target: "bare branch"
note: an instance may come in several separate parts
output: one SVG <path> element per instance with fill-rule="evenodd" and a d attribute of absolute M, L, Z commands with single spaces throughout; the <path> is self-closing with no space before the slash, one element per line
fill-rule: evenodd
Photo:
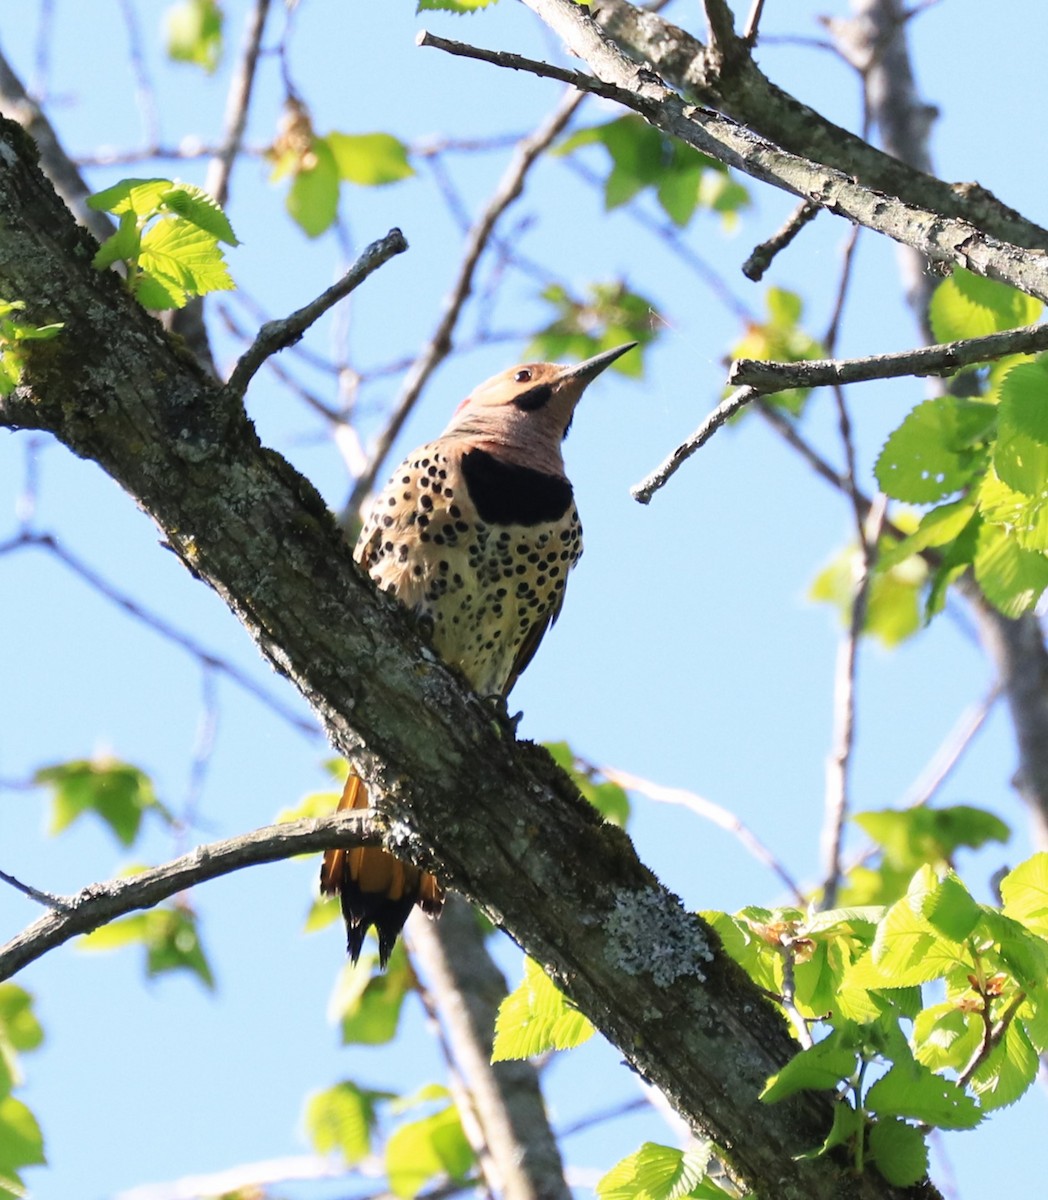
<path fill-rule="evenodd" d="M 262 36 L 271 0 L 256 0 L 246 22 L 243 49 L 229 88 L 224 124 L 225 128 L 223 142 L 209 166 L 204 187 L 214 198 L 219 205 L 224 206 L 228 197 L 229 180 L 233 165 L 242 145 L 257 68 Z"/>
<path fill-rule="evenodd" d="M 1033 325 L 1001 333 L 898 352 L 845 360 L 819 360 L 791 363 L 742 359 L 732 362 L 727 381 L 738 389 L 718 405 L 687 440 L 675 449 L 659 467 L 631 489 L 631 493 L 640 503 L 647 503 L 685 461 L 708 441 L 716 431 L 748 404 L 762 396 L 794 388 L 810 388 L 913 375 L 919 376 L 949 374 L 968 366 L 1012 354 L 1035 353 L 1048 348 L 1048 325 Z"/>
<path fill-rule="evenodd" d="M 899 807 L 916 807 L 928 804 L 942 786 L 978 733 L 1001 695 L 1001 685 L 995 682 L 982 698 L 967 706 L 919 775 L 909 787 Z"/>
<path fill-rule="evenodd" d="M 789 245 L 804 226 L 818 214 L 819 208 L 806 199 L 793 211 L 780 229 L 768 239 L 757 246 L 743 264 L 741 268 L 743 274 L 754 283 L 760 281 L 776 254 Z"/>
<path fill-rule="evenodd" d="M 240 399 L 254 375 L 270 356 L 298 341 L 309 327 L 334 305 L 347 296 L 373 272 L 394 256 L 407 250 L 408 245 L 399 229 L 394 228 L 385 237 L 369 244 L 341 279 L 312 301 L 283 319 L 268 322 L 262 326 L 254 342 L 238 361 L 224 388 L 231 399 Z"/>
<path fill-rule="evenodd" d="M 849 786 L 851 762 L 855 739 L 856 682 L 859 645 L 864 626 L 876 551 L 885 512 L 886 496 L 878 494 L 860 536 L 860 548 L 848 629 L 839 648 L 835 683 L 833 747 L 826 768 L 825 821 L 823 835 L 823 860 L 824 872 L 820 908 L 829 909 L 835 907 L 840 880 L 843 834 L 850 807 Z M 857 513 L 861 512 L 851 466 L 853 455 L 849 454 L 849 488 Z"/>
<path fill-rule="evenodd" d="M 269 694 L 248 675 L 230 662 L 220 657 L 188 635 L 120 590 L 67 548 L 52 535 L 36 533 L 26 530 L 14 538 L 0 545 L 0 556 L 24 548 L 38 548 L 47 551 L 94 590 L 138 621 L 196 658 L 205 669 L 221 673 L 300 732 L 311 737 L 319 737 L 319 730 L 315 723 L 304 719 L 293 709 Z"/>
<path fill-rule="evenodd" d="M 804 891 L 776 856 L 737 815 L 717 804 L 689 790 L 664 786 L 614 767 L 597 766 L 578 760 L 580 768 L 656 802 L 685 807 L 703 819 L 734 835 L 750 854 L 773 872 L 798 904 L 803 905 L 808 901 Z"/>
<path fill-rule="evenodd" d="M 760 20 L 763 12 L 764 0 L 752 0 L 751 8 L 744 27 L 743 40 L 751 50 L 757 43 Z"/>
<path fill-rule="evenodd" d="M 0 880 L 17 890 L 29 898 L 46 907 L 58 910 L 66 910 L 69 906 L 69 902 L 59 895 L 38 889 L 21 881 L 16 877 L 0 869 Z"/>
<path fill-rule="evenodd" d="M 687 440 L 682 443 L 648 476 L 630 489 L 634 499 L 643 504 L 647 504 L 655 493 L 663 487 L 677 470 L 712 437 L 717 430 L 747 405 L 763 394 L 753 387 L 744 387 L 736 390 L 717 406 Z"/>
<path fill-rule="evenodd" d="M 564 41 L 571 51 L 590 64 L 596 80 L 517 58 L 512 65 L 566 81 L 623 104 L 666 133 L 755 178 L 805 198 L 835 214 L 868 227 L 917 250 L 934 263 L 954 263 L 1048 301 L 1048 254 L 1030 254 L 1018 245 L 996 239 L 972 223 L 925 206 L 904 201 L 866 186 L 838 169 L 786 151 L 714 111 L 690 104 L 667 86 L 648 66 L 640 67 L 609 41 L 598 24 L 571 0 L 524 0 Z M 457 45 L 455 53 L 472 53 L 473 48 Z M 490 51 L 473 55 L 492 61 Z"/>
<path fill-rule="evenodd" d="M 549 1127 L 534 1065 L 526 1061 L 492 1062 L 493 1034 L 498 1007 L 507 990 L 504 978 L 486 950 L 476 915 L 462 897 L 451 895 L 438 923 L 414 916 L 409 927 L 411 949 L 432 986 L 432 1001 L 449 1044 L 455 1065 L 468 1092 L 469 1117 L 481 1132 L 485 1153 L 482 1159 L 484 1174 L 495 1195 L 508 1200 L 556 1200 L 569 1196 L 557 1143 Z"/>
<path fill-rule="evenodd" d="M 149 908 L 192 886 L 248 866 L 277 861 L 297 855 L 343 846 L 381 845 L 383 838 L 383 822 L 374 810 L 337 813 L 322 819 L 311 819 L 264 827 L 226 840 L 197 847 L 193 852 L 158 867 L 129 877 L 93 884 L 70 896 L 44 899 L 52 909 L 0 948 L 0 981 L 8 978 L 55 947 L 133 911 Z"/>

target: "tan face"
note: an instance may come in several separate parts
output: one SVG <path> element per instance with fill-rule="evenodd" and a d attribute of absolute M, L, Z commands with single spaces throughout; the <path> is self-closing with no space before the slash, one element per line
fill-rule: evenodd
<path fill-rule="evenodd" d="M 590 382 L 616 359 L 636 344 L 628 343 L 578 364 L 526 363 L 510 368 L 479 385 L 460 405 L 446 433 L 454 435 L 497 436 L 499 441 L 512 441 L 519 437 L 531 442 L 538 439 L 559 443 L 567 433 L 576 405 Z"/>

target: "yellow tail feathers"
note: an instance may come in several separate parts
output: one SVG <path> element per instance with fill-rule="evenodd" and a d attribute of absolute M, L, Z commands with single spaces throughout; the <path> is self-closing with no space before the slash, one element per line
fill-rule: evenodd
<path fill-rule="evenodd" d="M 416 903 L 430 915 L 439 914 L 443 904 L 444 891 L 435 876 L 400 860 L 385 850 L 372 847 L 326 850 L 321 869 L 320 884 L 323 894 L 339 896 L 347 930 L 347 948 L 353 963 L 358 960 L 368 928 L 374 926 L 378 937 L 381 966 L 386 965 L 397 938 L 412 908 Z M 351 772 L 344 787 L 337 810 L 368 808 L 369 802 L 366 787 L 360 778 Z"/>

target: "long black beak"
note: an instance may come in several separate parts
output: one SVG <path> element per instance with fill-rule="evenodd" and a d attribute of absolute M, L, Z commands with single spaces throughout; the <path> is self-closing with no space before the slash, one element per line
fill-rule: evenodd
<path fill-rule="evenodd" d="M 629 342 L 599 354 L 573 366 L 565 367 L 561 376 L 562 380 L 572 380 L 587 384 L 620 357 L 636 346 L 638 342 Z"/>

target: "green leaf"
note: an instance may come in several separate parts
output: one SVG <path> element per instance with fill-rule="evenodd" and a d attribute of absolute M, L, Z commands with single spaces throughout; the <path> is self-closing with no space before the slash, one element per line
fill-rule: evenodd
<path fill-rule="evenodd" d="M 167 972 L 183 970 L 193 975 L 209 989 L 213 989 L 215 981 L 200 941 L 196 916 L 181 904 L 151 910 L 112 922 L 82 937 L 78 944 L 85 951 L 110 951 L 136 942 L 142 944 L 146 952 L 146 973 L 151 979 Z"/>
<path fill-rule="evenodd" d="M 524 961 L 524 977 L 520 985 L 502 1000 L 497 1014 L 492 1062 L 526 1058 L 551 1050 L 571 1049 L 587 1041 L 594 1034 L 594 1027 L 556 987 L 537 963 L 526 957 Z"/>
<path fill-rule="evenodd" d="M 94 210 L 107 211 L 119 216 L 126 212 L 132 212 L 140 218 L 147 219 L 158 212 L 164 195 L 174 186 L 172 180 L 161 178 L 128 178 L 87 197 L 87 205 Z"/>
<path fill-rule="evenodd" d="M 982 1118 L 978 1106 L 955 1082 L 933 1072 L 915 1060 L 894 1064 L 867 1092 L 864 1107 L 882 1117 L 905 1117 L 945 1129 L 970 1129 L 979 1124 Z"/>
<path fill-rule="evenodd" d="M 428 10 L 458 13 L 471 13 L 487 7 L 497 2 L 497 0 L 418 0 L 416 12 L 420 12 Z"/>
<path fill-rule="evenodd" d="M 936 341 L 948 341 L 985 335 L 1036 322 L 1043 306 L 1040 302 L 1006 285 L 957 268 L 934 291 L 929 307 L 930 322 Z"/>
<path fill-rule="evenodd" d="M 982 1024 L 978 1014 L 958 1007 L 957 1001 L 952 1000 L 923 1009 L 914 1020 L 913 1036 L 915 1057 L 926 1066 L 935 1071 L 950 1069 L 959 1073 L 970 1061 L 981 1040 Z"/>
<path fill-rule="evenodd" d="M 1048 938 L 1048 852 L 1038 852 L 1007 874 L 1002 880 L 1000 886 L 1004 915 L 1020 922 L 1042 937 Z"/>
<path fill-rule="evenodd" d="M 34 776 L 35 783 L 48 785 L 53 789 L 49 833 L 53 835 L 60 833 L 84 813 L 93 812 L 105 823 L 123 847 L 131 846 L 138 834 L 143 816 L 147 811 L 154 810 L 162 813 L 149 777 L 137 767 L 111 759 L 101 758 L 94 760 L 79 760 L 40 769 Z"/>
<path fill-rule="evenodd" d="M 711 1144 L 705 1143 L 687 1151 L 683 1151 L 647 1141 L 634 1153 L 619 1162 L 598 1181 L 595 1190 L 599 1200 L 674 1200 L 691 1195 L 695 1189 L 705 1178 L 712 1152 Z"/>
<path fill-rule="evenodd" d="M 0 1039 L 18 1051 L 32 1051 L 43 1043 L 43 1030 L 33 1012 L 33 1003 L 31 995 L 15 983 L 0 983 Z"/>
<path fill-rule="evenodd" d="M 864 1114 L 847 1103 L 843 1098 L 837 1097 L 833 1104 L 833 1119 L 830 1131 L 822 1145 L 797 1155 L 799 1159 L 816 1159 L 837 1146 L 851 1146 L 857 1138 L 864 1136 L 866 1123 Z"/>
<path fill-rule="evenodd" d="M 416 981 L 402 944 L 398 942 L 385 971 L 376 973 L 377 955 L 364 955 L 356 965 L 345 963 L 329 1005 L 329 1015 L 340 1024 L 342 1044 L 380 1045 L 388 1043 L 396 1036 L 405 997 L 416 988 Z"/>
<path fill-rule="evenodd" d="M 947 545 L 959 536 L 971 521 L 976 511 L 976 504 L 974 500 L 966 498 L 943 504 L 931 509 L 923 515 L 916 530 L 908 536 L 892 545 L 885 546 L 880 553 L 877 564 L 878 570 L 887 570 L 904 562 L 911 556 L 918 554 L 925 549 Z"/>
<path fill-rule="evenodd" d="M 923 867 L 915 874 L 905 897 L 890 907 L 878 927 L 871 951 L 847 972 L 846 981 L 849 985 L 870 988 L 890 988 L 909 987 L 942 977 L 958 966 L 969 969 L 975 966 L 964 946 L 940 933 L 924 914 L 941 893 L 941 885 L 930 867 Z"/>
<path fill-rule="evenodd" d="M 993 452 L 994 467 L 999 478 L 1010 487 L 1031 496 L 1039 496 L 1044 490 L 1048 475 L 1048 371 L 1039 361 L 1020 364 L 1007 373 L 1001 383 L 998 410 L 998 433 Z"/>
<path fill-rule="evenodd" d="M 180 183 L 174 186 L 162 196 L 162 206 L 167 210 L 181 217 L 186 221 L 211 235 L 217 240 L 232 246 L 240 244 L 233 231 L 227 216 L 211 195 L 202 189 L 192 185 Z"/>
<path fill-rule="evenodd" d="M 612 161 L 604 189 L 605 207 L 610 210 L 625 204 L 646 188 L 653 188 L 660 205 L 673 222 L 681 228 L 688 223 L 700 205 L 730 218 L 750 200 L 744 187 L 733 181 L 729 189 L 723 185 L 728 177 L 723 165 L 677 140 L 669 138 L 639 117 L 631 114 L 599 125 L 576 131 L 559 145 L 556 153 L 567 154 L 586 146 L 602 144 Z"/>
<path fill-rule="evenodd" d="M 941 880 L 938 888 L 929 894 L 922 908 L 922 914 L 936 930 L 955 943 L 960 943 L 973 931 L 981 916 L 980 907 L 954 873 L 950 872 Z"/>
<path fill-rule="evenodd" d="M 371 1151 L 371 1133 L 376 1123 L 375 1104 L 384 1094 L 360 1088 L 350 1081 L 344 1081 L 328 1089 L 313 1093 L 307 1100 L 305 1114 L 306 1130 L 315 1150 L 321 1154 L 339 1153 L 347 1166 L 352 1166 L 362 1161 Z"/>
<path fill-rule="evenodd" d="M 979 1099 L 983 1112 L 1012 1104 L 1027 1091 L 1036 1079 L 1039 1062 L 1037 1053 L 1020 1022 L 1012 1019 L 1007 1026 L 1002 1038 L 972 1075 L 970 1086 Z"/>
<path fill-rule="evenodd" d="M 857 1047 L 859 1038 L 856 1025 L 848 1022 L 834 1030 L 823 1040 L 808 1048 L 802 1050 L 768 1081 L 760 1095 L 760 1099 L 768 1103 L 780 1101 L 801 1090 L 834 1090 L 839 1083 L 853 1075 L 857 1067 Z"/>
<path fill-rule="evenodd" d="M 731 357 L 794 362 L 816 359 L 824 356 L 823 347 L 802 328 L 803 302 L 798 294 L 770 286 L 764 296 L 769 320 L 759 324 L 750 322 L 743 337 L 731 347 Z M 811 389 L 788 389 L 768 398 L 771 403 L 794 415 L 800 415 Z"/>
<path fill-rule="evenodd" d="M 897 1187 L 909 1187 L 917 1183 L 928 1174 L 928 1150 L 925 1136 L 915 1127 L 897 1119 L 881 1119 L 870 1128 L 869 1150 L 878 1169 L 887 1181 Z"/>
<path fill-rule="evenodd" d="M 756 916 L 758 910 L 748 908 L 736 916 L 710 910 L 699 913 L 716 931 L 726 952 L 744 969 L 756 985 L 773 994 L 782 994 L 782 955 L 762 934 L 762 929 L 774 922 L 774 914 L 769 910 L 762 910 L 763 916 Z"/>
<path fill-rule="evenodd" d="M 630 813 L 630 802 L 626 792 L 620 785 L 606 781 L 597 783 L 589 774 L 578 769 L 576 757 L 567 742 L 544 743 L 546 748 L 559 766 L 569 774 L 581 793 L 601 814 L 606 820 L 623 828 L 627 825 Z"/>
<path fill-rule="evenodd" d="M 995 410 L 992 405 L 954 396 L 944 396 L 923 402 L 911 411 L 900 426 L 890 435 L 875 465 L 876 477 L 882 489 L 891 497 L 908 502 L 927 503 L 942 499 L 970 483 L 982 468 L 986 454 L 980 445 L 992 434 Z"/>
<path fill-rule="evenodd" d="M 891 648 L 915 633 L 920 628 L 920 592 L 927 578 L 927 566 L 917 557 L 905 556 L 895 566 L 885 567 L 879 562 L 869 584 L 863 632 L 878 639 L 885 646 Z M 855 584 L 861 564 L 861 553 L 855 545 L 849 545 L 837 554 L 819 573 L 812 582 L 808 595 L 812 601 L 830 603 L 838 609 L 843 623 L 850 623 L 855 594 Z"/>
<path fill-rule="evenodd" d="M 395 1195 L 412 1200 L 428 1182 L 444 1176 L 455 1182 L 464 1179 L 474 1163 L 474 1154 L 466 1138 L 456 1108 L 450 1105 L 427 1117 L 401 1126 L 392 1133 L 387 1142 L 385 1156 L 389 1185 Z"/>
<path fill-rule="evenodd" d="M 9 1189 L 16 1195 L 22 1194 L 19 1171 L 24 1167 L 44 1164 L 46 1160 L 43 1148 L 43 1137 L 35 1118 L 25 1104 L 10 1095 L 0 1100 L 0 1191 L 8 1181 L 17 1186 Z"/>
<path fill-rule="evenodd" d="M 853 819 L 869 836 L 883 848 L 885 859 L 894 867 L 907 872 L 908 877 L 919 867 L 926 864 L 936 865 L 950 863 L 959 847 L 979 848 L 990 841 L 1006 842 L 1010 836 L 1009 827 L 994 814 L 972 806 L 959 805 L 940 808 L 922 806 L 900 810 L 880 810 L 857 813 Z"/>
<path fill-rule="evenodd" d="M 234 287 L 216 237 L 188 221 L 164 217 L 148 228 L 143 236 L 139 264 L 142 271 L 176 296 L 182 295 L 181 304 L 188 295 L 203 295 L 216 290 L 230 290 Z M 154 307 L 142 300 L 141 289 L 135 290 L 146 307 Z"/>
<path fill-rule="evenodd" d="M 215 70 L 221 58 L 223 14 L 221 7 L 215 0 L 184 0 L 167 8 L 164 21 L 168 56 L 175 61 L 189 63 L 200 67 L 209 73 Z"/>
<path fill-rule="evenodd" d="M 331 151 L 340 178 L 361 186 L 379 186 L 389 184 L 414 175 L 414 171 L 408 160 L 408 151 L 405 144 L 391 135 L 384 133 L 349 135 L 333 131 L 322 139 Z"/>
<path fill-rule="evenodd" d="M 1023 549 L 1005 527 L 986 523 L 979 532 L 974 565 L 975 577 L 987 599 L 1006 616 L 1015 618 L 1032 609 L 1048 585 L 1048 559 L 1043 552 Z"/>
<path fill-rule="evenodd" d="M 337 213 L 339 194 L 339 172 L 334 155 L 324 139 L 314 139 L 311 156 L 307 156 L 307 164 L 296 171 L 286 202 L 287 211 L 292 218 L 309 237 L 318 237 L 334 223 Z"/>
<path fill-rule="evenodd" d="M 1033 495 L 1014 489 L 1000 479 L 992 466 L 983 477 L 978 488 L 977 499 L 980 515 L 987 524 L 1002 527 L 1021 549 L 1040 552 L 1048 551 L 1048 497 L 1045 488 Z"/>
<path fill-rule="evenodd" d="M 621 282 L 590 284 L 584 301 L 573 297 L 557 284 L 543 290 L 541 298 L 553 306 L 558 315 L 554 321 L 539 332 L 525 350 L 524 356 L 553 361 L 584 359 L 632 340 L 640 343 L 639 351 L 622 356 L 610 369 L 635 378 L 643 373 L 643 349 L 654 340 L 661 319 L 657 309 L 645 297 L 629 291 Z"/>
<path fill-rule="evenodd" d="M 141 230 L 138 216 L 129 209 L 120 215 L 117 231 L 102 242 L 92 260 L 92 266 L 99 270 L 105 269 L 117 262 L 128 262 L 137 260 L 141 246 Z"/>

